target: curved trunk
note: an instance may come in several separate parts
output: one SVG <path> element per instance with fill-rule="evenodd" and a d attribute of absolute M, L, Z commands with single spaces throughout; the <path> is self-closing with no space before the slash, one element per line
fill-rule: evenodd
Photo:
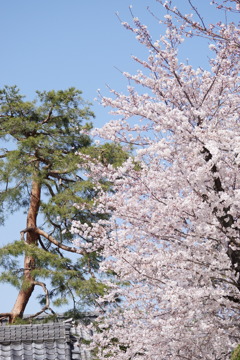
<path fill-rule="evenodd" d="M 31 273 L 35 266 L 35 261 L 34 257 L 25 255 L 24 262 L 24 270 L 22 287 L 19 292 L 14 306 L 11 312 L 10 322 L 12 323 L 18 318 L 22 318 L 25 309 L 34 289 L 33 278 Z M 39 209 L 40 204 L 41 186 L 37 180 L 33 180 L 31 192 L 30 203 L 27 218 L 27 228 L 33 228 L 37 227 L 37 217 Z M 32 245 L 34 244 L 37 245 L 39 235 L 33 232 L 27 232 L 26 239 L 26 243 Z"/>

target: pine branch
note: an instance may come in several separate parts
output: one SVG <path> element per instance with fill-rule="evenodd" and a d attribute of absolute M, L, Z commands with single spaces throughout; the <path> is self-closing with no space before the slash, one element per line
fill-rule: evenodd
<path fill-rule="evenodd" d="M 12 313 L 0 313 L 0 321 L 5 319 L 8 318 L 9 320 L 9 322 L 12 317 Z"/>
<path fill-rule="evenodd" d="M 47 116 L 42 122 L 42 124 L 44 124 L 48 122 L 51 118 L 52 113 L 53 109 L 53 107 L 52 105 Z"/>
<path fill-rule="evenodd" d="M 45 292 L 46 302 L 45 306 L 38 312 L 32 315 L 25 318 L 26 319 L 31 319 L 36 317 L 41 314 L 47 310 L 50 310 L 53 314 L 54 312 L 50 307 L 50 302 L 49 293 L 45 283 L 38 281 L 32 281 L 33 285 L 39 286 L 42 287 L 44 292 Z"/>
<path fill-rule="evenodd" d="M 28 232 L 33 232 L 44 237 L 52 243 L 59 248 L 66 251 L 75 253 L 83 255 L 87 254 L 85 253 L 87 252 L 83 249 L 79 249 L 72 247 L 67 246 L 59 242 L 54 238 L 46 232 L 36 227 L 37 228 L 34 228 L 30 227 L 32 228 L 27 228 L 21 231 L 21 239 L 24 240 L 24 234 Z"/>

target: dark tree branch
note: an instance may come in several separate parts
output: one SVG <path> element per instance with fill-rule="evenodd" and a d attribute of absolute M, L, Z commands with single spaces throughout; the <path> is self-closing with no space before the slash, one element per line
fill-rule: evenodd
<path fill-rule="evenodd" d="M 222 186 L 220 178 L 214 176 L 214 189 L 217 192 L 225 191 L 224 190 Z M 212 155 L 210 151 L 204 146 L 202 152 L 203 153 L 205 157 L 205 161 L 208 162 L 212 159 Z M 214 164 L 211 169 L 212 174 L 216 175 L 215 174 L 217 173 L 217 168 L 215 164 Z"/>
<path fill-rule="evenodd" d="M 44 182 L 44 184 L 48 189 L 51 196 L 54 197 L 55 195 L 55 194 L 51 186 L 48 182 Z"/>
<path fill-rule="evenodd" d="M 194 10 L 201 22 L 204 30 L 206 31 L 207 29 L 204 22 L 203 18 L 200 14 L 197 8 L 193 5 L 191 0 L 188 0 L 188 1 L 192 8 Z"/>
<path fill-rule="evenodd" d="M 64 172 L 58 171 L 49 171 L 48 173 L 48 177 L 52 177 L 62 181 L 74 183 L 77 181 L 72 179 L 71 179 L 63 177 L 64 176 L 60 176 L 68 173 L 69 173 L 69 171 Z"/>
<path fill-rule="evenodd" d="M 48 122 L 51 118 L 51 117 L 53 110 L 54 107 L 52 105 L 47 116 L 42 122 L 42 124 L 44 124 Z"/>

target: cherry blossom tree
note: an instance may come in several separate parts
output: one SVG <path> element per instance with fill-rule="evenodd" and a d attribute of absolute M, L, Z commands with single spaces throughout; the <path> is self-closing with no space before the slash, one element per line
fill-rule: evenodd
<path fill-rule="evenodd" d="M 240 281 L 240 182 L 239 55 L 239 30 L 231 19 L 239 10 L 239 0 L 214 2 L 217 11 L 225 10 L 227 22 L 207 25 L 192 1 L 188 1 L 192 8 L 193 16 L 185 14 L 170 1 L 158 1 L 166 13 L 160 23 L 166 27 L 166 32 L 156 42 L 152 39 L 147 27 L 133 16 L 133 25 L 123 22 L 124 26 L 135 34 L 137 38 L 150 52 L 146 61 L 135 57 L 142 69 L 134 75 L 124 74 L 129 82 L 127 95 L 111 90 L 111 97 L 102 97 L 102 105 L 111 107 L 116 119 L 106 124 L 97 134 L 102 137 L 134 148 L 134 155 L 117 169 L 109 165 L 89 163 L 100 196 L 95 202 L 96 211 L 111 214 L 110 220 L 101 220 L 90 227 L 74 222 L 72 231 L 83 237 L 95 238 L 94 245 L 102 248 L 104 257 L 101 267 L 102 271 L 115 273 L 114 281 L 108 282 L 109 291 L 99 303 L 107 301 L 112 303 L 99 319 L 98 330 L 95 334 L 93 345 L 99 347 L 98 359 L 133 360 L 151 360 L 194 359 L 217 360 L 229 359 L 233 349 L 240 341 L 239 329 Z M 212 55 L 207 68 L 195 68 L 188 63 L 178 61 L 178 53 L 182 42 L 194 36 L 203 36 Z M 101 180 L 106 177 L 112 184 L 112 193 L 101 192 Z M 121 298 L 120 306 L 115 304 L 115 298 Z"/>

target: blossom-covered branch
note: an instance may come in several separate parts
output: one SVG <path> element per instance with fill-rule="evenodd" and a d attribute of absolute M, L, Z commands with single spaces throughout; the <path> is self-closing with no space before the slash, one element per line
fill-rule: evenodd
<path fill-rule="evenodd" d="M 123 23 L 126 28 L 135 34 L 138 41 L 149 49 L 149 57 L 144 60 L 134 57 L 141 68 L 135 75 L 123 74 L 131 83 L 125 95 L 112 90 L 111 97 L 102 97 L 102 105 L 111 107 L 116 118 L 97 131 L 97 135 L 134 148 L 134 157 L 129 159 L 118 169 L 102 164 L 89 164 L 96 186 L 106 177 L 110 183 L 112 191 L 108 193 L 99 192 L 99 196 L 95 203 L 95 209 L 111 215 L 110 219 L 99 221 L 95 228 L 87 229 L 85 224 L 73 224 L 80 234 L 90 231 L 102 249 L 104 260 L 101 265 L 102 272 L 113 272 L 116 277 L 108 284 L 109 292 L 100 300 L 114 303 L 99 321 L 99 331 L 94 337 L 99 359 L 130 360 L 190 359 L 220 360 L 229 359 L 232 350 L 240 340 L 239 331 L 240 275 L 240 177 L 239 168 L 240 164 L 239 43 L 239 28 L 232 22 L 207 25 L 193 1 L 188 1 L 196 18 L 185 14 L 174 6 L 173 1 L 158 1 L 166 12 L 161 22 L 166 28 L 166 33 L 157 40 L 152 40 L 148 28 L 137 18 L 133 16 L 133 24 Z M 201 36 L 207 39 L 206 57 L 211 52 L 212 56 L 206 69 L 178 61 L 178 50 L 183 42 L 193 36 Z M 114 306 L 116 296 L 123 301 L 118 307 Z M 238 1 L 231 1 L 237 3 L 233 13 L 238 10 Z M 228 8 L 228 19 L 232 9 Z"/>

